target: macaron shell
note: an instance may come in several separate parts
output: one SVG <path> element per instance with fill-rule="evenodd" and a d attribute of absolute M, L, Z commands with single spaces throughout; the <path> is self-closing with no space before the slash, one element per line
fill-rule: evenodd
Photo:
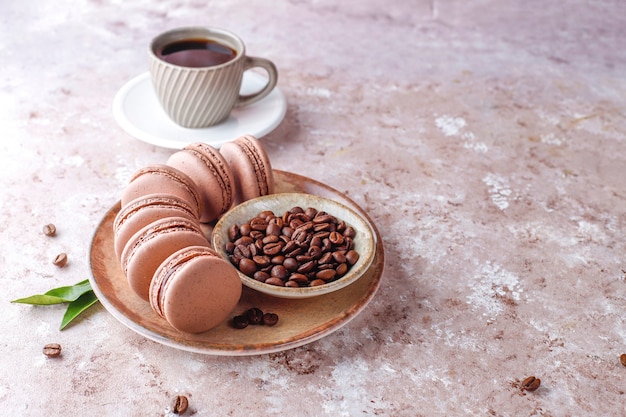
<path fill-rule="evenodd" d="M 235 269 L 231 264 L 219 257 L 207 251 L 191 258 L 180 264 L 176 268 L 162 284 L 160 300 L 160 308 L 166 320 L 175 328 L 183 332 L 198 333 L 210 330 L 224 321 L 236 307 L 242 293 L 242 283 Z"/>
<path fill-rule="evenodd" d="M 114 221 L 114 250 L 119 261 L 121 259 L 121 255 L 125 245 L 132 236 L 144 227 L 157 220 L 170 217 L 181 217 L 195 222 L 199 222 L 199 215 L 197 207 L 192 207 L 188 202 L 181 198 L 174 195 L 162 194 L 150 194 L 150 195 L 138 198 L 130 202 L 119 211 Z"/>
<path fill-rule="evenodd" d="M 166 218 L 154 222 L 143 228 L 130 238 L 121 255 L 121 265 L 131 289 L 140 297 L 145 300 L 149 300 L 149 290 L 152 279 L 160 264 L 173 253 L 188 246 L 210 246 L 201 229 L 193 222 L 184 218 Z"/>
<path fill-rule="evenodd" d="M 141 197 L 156 193 L 160 193 L 174 195 L 185 200 L 193 207 L 198 207 L 198 213 L 202 208 L 202 201 L 199 189 L 189 176 L 173 167 L 165 165 L 158 164 L 145 167 L 137 171 L 132 177 L 129 183 L 123 192 L 121 198 L 121 203 L 122 207 L 126 206 L 129 202 Z"/>
<path fill-rule="evenodd" d="M 220 149 L 220 151 L 230 166 L 235 175 L 237 192 L 235 202 L 236 204 L 257 197 L 274 193 L 275 188 L 272 167 L 268 156 L 261 144 L 257 139 L 249 135 L 238 137 L 235 141 L 225 143 Z"/>
<path fill-rule="evenodd" d="M 158 315 L 164 318 L 164 314 L 161 308 L 162 298 L 164 294 L 163 287 L 165 287 L 167 281 L 174 273 L 178 269 L 186 262 L 192 258 L 199 255 L 220 256 L 212 247 L 198 246 L 191 246 L 179 250 L 168 257 L 159 267 L 155 273 L 151 282 L 149 293 L 149 300 L 152 308 Z"/>
<path fill-rule="evenodd" d="M 223 156 L 214 148 L 209 145 L 201 143 L 194 143 L 187 146 L 182 150 L 175 153 L 167 160 L 167 165 L 175 168 L 184 173 L 193 180 L 200 191 L 203 209 L 200 215 L 201 222 L 210 222 L 216 219 L 228 210 L 233 205 L 235 188 L 235 180 L 230 168 Z"/>

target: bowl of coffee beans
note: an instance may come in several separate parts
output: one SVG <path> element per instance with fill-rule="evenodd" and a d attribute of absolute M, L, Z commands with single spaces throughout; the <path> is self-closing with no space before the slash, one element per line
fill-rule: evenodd
<path fill-rule="evenodd" d="M 301 193 L 278 193 L 249 200 L 234 207 L 222 216 L 213 229 L 212 242 L 215 250 L 236 267 L 244 285 L 266 294 L 284 298 L 307 298 L 329 293 L 345 287 L 359 279 L 370 267 L 375 255 L 375 236 L 368 222 L 352 209 L 341 203 L 324 197 Z"/>

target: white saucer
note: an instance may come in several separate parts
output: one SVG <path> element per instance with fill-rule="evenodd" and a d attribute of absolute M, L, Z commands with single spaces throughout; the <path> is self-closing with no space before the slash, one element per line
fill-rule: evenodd
<path fill-rule="evenodd" d="M 218 148 L 223 144 L 240 136 L 249 134 L 259 138 L 267 134 L 277 127 L 285 116 L 287 106 L 285 97 L 276 86 L 269 95 L 256 103 L 234 109 L 226 120 L 217 125 L 205 128 L 192 129 L 179 126 L 170 119 L 161 107 L 151 83 L 150 74 L 146 72 L 132 79 L 123 86 L 114 97 L 113 106 L 113 114 L 116 121 L 126 132 L 140 140 L 150 144 L 173 149 L 181 149 L 190 143 L 203 142 Z M 266 79 L 257 73 L 246 71 L 243 77 L 241 93 L 248 94 L 258 91 L 265 85 Z"/>

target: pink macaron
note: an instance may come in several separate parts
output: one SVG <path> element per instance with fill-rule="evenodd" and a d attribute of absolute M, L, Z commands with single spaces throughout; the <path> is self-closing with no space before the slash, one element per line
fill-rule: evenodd
<path fill-rule="evenodd" d="M 209 247 L 208 241 L 200 228 L 199 224 L 186 218 L 178 217 L 170 217 L 155 221 L 141 229 L 130 238 L 123 249 L 120 262 L 130 287 L 138 296 L 145 300 L 149 300 L 149 292 L 150 284 L 155 272 L 161 263 L 173 253 L 188 246 L 204 246 Z"/>
<path fill-rule="evenodd" d="M 235 267 L 220 257 L 212 249 L 201 246 L 184 248 L 174 253 L 161 264 L 155 274 L 150 287 L 150 302 L 153 310 L 173 327 L 183 332 L 198 333 L 212 329 L 224 321 L 237 305 L 242 292 L 242 284 Z"/>
<path fill-rule="evenodd" d="M 192 179 L 184 173 L 171 166 L 159 164 L 153 164 L 145 167 L 135 172 L 121 196 L 121 202 L 122 208 L 131 201 L 141 197 L 156 193 L 168 194 L 176 196 L 186 201 L 193 207 L 197 207 L 199 212 L 202 210 L 202 200 L 200 195 L 200 191 Z"/>
<path fill-rule="evenodd" d="M 167 165 L 175 168 L 189 176 L 194 182 L 200 191 L 202 202 L 202 209 L 200 217 L 201 222 L 212 222 L 230 209 L 234 201 L 235 183 L 234 177 L 229 166 L 220 152 L 208 144 L 200 143 L 192 143 L 182 150 L 175 153 L 167 160 Z"/>
<path fill-rule="evenodd" d="M 224 156 L 235 176 L 235 183 L 237 192 L 235 198 L 235 204 L 254 198 L 274 193 L 274 180 L 273 173 L 269 158 L 260 142 L 253 136 L 248 135 L 237 138 L 233 141 L 225 143 L 220 149 L 220 153 Z"/>
<path fill-rule="evenodd" d="M 181 217 L 199 223 L 199 210 L 197 206 L 193 206 L 187 201 L 175 195 L 165 194 L 158 193 L 140 197 L 127 203 L 118 213 L 115 218 L 113 223 L 114 235 L 114 250 L 119 261 L 123 250 L 127 242 L 133 235 L 144 227 L 157 220 L 172 217 Z"/>

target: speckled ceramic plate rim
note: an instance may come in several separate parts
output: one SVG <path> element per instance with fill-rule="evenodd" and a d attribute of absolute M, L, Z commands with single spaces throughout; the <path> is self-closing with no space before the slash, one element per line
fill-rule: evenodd
<path fill-rule="evenodd" d="M 93 252 L 103 248 L 96 248 L 95 238 L 103 227 L 108 227 L 112 224 L 106 224 L 105 220 L 119 210 L 119 202 L 109 209 L 94 233 L 90 253 L 90 268 L 93 272 L 89 278 L 93 289 L 100 302 L 109 313 L 121 323 L 133 331 L 153 341 L 177 349 L 197 353 L 221 356 L 244 356 L 274 353 L 302 346 L 322 338 L 334 332 L 344 326 L 358 315 L 370 302 L 379 288 L 385 262 L 384 251 L 380 235 L 371 219 L 359 206 L 346 196 L 338 191 L 324 184 L 306 177 L 282 171 L 275 170 L 275 176 L 284 178 L 287 183 L 300 182 L 312 188 L 322 189 L 326 192 L 342 200 L 358 212 L 368 222 L 376 237 L 376 255 L 368 273 L 368 285 L 366 289 L 360 296 L 359 300 L 324 324 L 305 330 L 296 336 L 277 342 L 246 344 L 239 344 L 214 342 L 208 343 L 199 343 L 195 336 L 182 334 L 176 338 L 171 338 L 142 326 L 118 310 L 108 298 L 108 294 L 102 291 L 94 274 L 93 259 Z M 163 326 L 169 326 L 164 321 Z M 292 191 L 302 192 L 296 189 Z"/>
<path fill-rule="evenodd" d="M 275 286 L 259 282 L 239 272 L 243 284 L 253 289 L 272 296 L 296 299 L 314 297 L 337 291 L 351 284 L 363 276 L 372 264 L 375 255 L 376 237 L 371 225 L 353 209 L 343 204 L 329 198 L 303 193 L 277 193 L 246 201 L 233 208 L 220 219 L 215 226 L 212 237 L 212 242 L 215 249 L 223 258 L 228 259 L 224 247 L 228 240 L 226 233 L 233 223 L 241 224 L 264 210 L 272 210 L 277 216 L 296 206 L 304 208 L 313 207 L 325 211 L 352 226 L 358 231 L 355 240 L 356 248 L 360 255 L 358 262 L 343 277 L 324 285 L 313 287 L 292 288 Z"/>

